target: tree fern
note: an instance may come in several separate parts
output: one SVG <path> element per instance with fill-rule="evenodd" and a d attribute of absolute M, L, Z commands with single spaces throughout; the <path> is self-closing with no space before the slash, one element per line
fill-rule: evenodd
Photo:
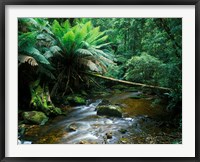
<path fill-rule="evenodd" d="M 23 54 L 33 58 L 38 65 L 38 74 L 41 75 L 45 74 L 47 76 L 52 79 L 57 79 L 58 81 L 53 88 L 54 92 L 56 92 L 58 87 L 64 83 L 65 87 L 62 88 L 66 89 L 69 85 L 72 81 L 72 83 L 77 79 L 81 79 L 80 72 L 87 69 L 93 71 L 100 72 L 98 73 L 106 72 L 107 67 L 111 64 L 113 64 L 112 57 L 113 57 L 109 52 L 105 50 L 109 44 L 106 40 L 107 40 L 107 35 L 103 32 L 100 31 L 100 27 L 94 27 L 90 21 L 85 23 L 78 21 L 72 27 L 68 19 L 62 23 L 56 20 L 54 20 L 51 26 L 45 19 L 31 19 L 26 21 L 28 24 L 28 30 L 25 32 L 19 33 L 19 51 Z M 53 67 L 59 67 L 55 73 Z"/>

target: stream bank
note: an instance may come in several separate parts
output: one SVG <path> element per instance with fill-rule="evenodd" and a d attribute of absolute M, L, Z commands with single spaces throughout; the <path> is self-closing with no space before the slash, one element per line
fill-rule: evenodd
<path fill-rule="evenodd" d="M 92 98 L 88 99 L 86 104 L 84 105 L 70 107 L 71 111 L 70 110 L 66 116 L 59 116 L 52 119 L 44 125 L 31 125 L 25 124 L 21 125 L 25 130 L 23 137 L 21 139 L 21 143 L 29 141 L 33 144 L 174 144 L 178 144 L 182 143 L 182 138 L 181 129 L 179 128 L 170 121 L 170 112 L 166 111 L 166 107 L 165 103 L 159 104 L 152 104 L 156 97 L 157 96 L 149 94 L 136 90 L 127 89 L 119 90 L 119 87 L 116 89 L 98 92 L 94 93 Z M 116 106 L 122 108 L 122 115 L 121 117 L 110 114 L 98 115 L 98 107 L 103 106 L 109 106 Z"/>

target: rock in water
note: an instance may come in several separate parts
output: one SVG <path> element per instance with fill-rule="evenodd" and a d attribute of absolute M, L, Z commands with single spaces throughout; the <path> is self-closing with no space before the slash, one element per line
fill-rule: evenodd
<path fill-rule="evenodd" d="M 25 122 L 30 123 L 43 125 L 48 121 L 48 117 L 42 112 L 36 111 L 28 111 L 30 112 L 25 112 L 23 113 L 23 117 L 25 121 Z"/>
<path fill-rule="evenodd" d="M 105 105 L 101 106 L 98 106 L 97 109 L 97 115 L 104 115 L 114 117 L 122 117 L 122 111 L 120 107 L 116 105 Z"/>
<path fill-rule="evenodd" d="M 77 125 L 73 123 L 71 124 L 67 127 L 67 130 L 71 132 L 72 131 L 76 131 L 78 127 L 77 126 Z"/>
<path fill-rule="evenodd" d="M 112 137 L 112 132 L 108 132 L 107 134 L 106 132 L 106 137 L 107 139 L 111 139 Z"/>

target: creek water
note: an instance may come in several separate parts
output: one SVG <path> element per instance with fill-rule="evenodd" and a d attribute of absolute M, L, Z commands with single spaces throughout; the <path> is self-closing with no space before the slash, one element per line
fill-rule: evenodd
<path fill-rule="evenodd" d="M 102 99 L 97 99 L 91 102 L 86 105 L 73 107 L 72 111 L 69 115 L 46 126 L 39 128 L 39 133 L 34 137 L 28 138 L 33 140 L 33 143 L 40 143 L 73 144 L 108 144 L 129 143 L 145 143 L 147 136 L 151 136 L 153 138 L 156 132 L 161 133 L 160 136 L 166 133 L 155 124 L 157 124 L 152 118 L 156 116 L 164 113 L 160 107 L 154 108 L 151 106 L 151 102 L 147 99 L 134 99 L 134 97 L 141 94 L 140 92 L 131 92 L 124 94 L 120 94 L 107 98 L 112 104 L 116 104 L 120 105 L 124 107 L 124 112 L 122 118 L 116 117 L 111 117 L 101 116 L 97 115 L 96 107 L 102 102 Z M 141 135 L 147 134 L 142 137 L 142 142 L 141 141 Z M 35 133 L 30 131 L 29 134 L 33 134 Z"/>

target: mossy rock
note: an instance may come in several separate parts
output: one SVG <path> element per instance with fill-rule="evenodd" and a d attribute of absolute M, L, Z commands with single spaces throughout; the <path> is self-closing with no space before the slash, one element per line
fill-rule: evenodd
<path fill-rule="evenodd" d="M 122 132 L 120 133 L 124 134 L 128 131 L 125 129 L 120 129 L 119 132 Z"/>
<path fill-rule="evenodd" d="M 30 123 L 34 124 L 43 125 L 47 122 L 49 118 L 42 112 L 36 111 L 31 111 L 27 112 L 24 112 L 23 115 L 24 120 L 26 123 Z"/>
<path fill-rule="evenodd" d="M 129 140 L 126 138 L 120 138 L 120 143 L 125 144 L 129 143 Z"/>
<path fill-rule="evenodd" d="M 122 117 L 122 110 L 119 106 L 115 105 L 105 105 L 101 106 L 98 106 L 97 109 L 97 115 L 102 115 L 114 117 Z"/>
<path fill-rule="evenodd" d="M 81 96 L 77 95 L 71 95 L 73 96 L 68 96 L 65 101 L 65 103 L 68 103 L 74 105 L 85 105 L 86 103 L 86 99 Z"/>

